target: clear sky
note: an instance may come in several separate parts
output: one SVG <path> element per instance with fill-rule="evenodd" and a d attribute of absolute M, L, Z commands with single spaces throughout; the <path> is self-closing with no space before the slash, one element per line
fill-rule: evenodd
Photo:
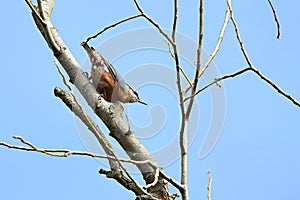
<path fill-rule="evenodd" d="M 212 191 L 212 199 L 271 199 L 275 200 L 288 199 L 295 199 L 300 196 L 299 186 L 300 172 L 300 109 L 278 93 L 254 74 L 248 72 L 240 77 L 222 82 L 222 88 L 207 91 L 197 97 L 198 106 L 195 110 L 191 136 L 189 168 L 189 189 L 191 199 L 206 199 L 207 171 L 211 169 L 213 178 Z M 92 137 L 80 125 L 69 110 L 53 94 L 54 86 L 65 87 L 53 63 L 53 56 L 34 24 L 28 8 L 24 1 L 3 1 L 0 9 L 2 70 L 0 82 L 1 91 L 0 116 L 0 140 L 18 145 L 11 137 L 18 134 L 39 147 L 99 151 Z M 91 45 L 98 47 L 101 51 L 139 92 L 142 99 L 150 105 L 128 105 L 126 110 L 130 118 L 131 125 L 147 148 L 152 152 L 168 174 L 179 180 L 179 163 L 177 159 L 176 144 L 179 119 L 176 92 L 171 84 L 174 79 L 174 66 L 163 43 L 150 44 L 158 38 L 155 34 L 148 36 L 150 25 L 142 19 L 136 19 L 104 33 L 100 38 L 91 41 Z M 94 159 L 83 157 L 55 158 L 37 153 L 24 152 L 0 147 L 0 191 L 2 199 L 74 199 L 133 199 L 134 195 L 121 187 L 113 180 L 109 180 L 97 173 L 100 168 L 108 169 L 106 165 Z M 276 25 L 267 1 L 253 0 L 251 1 L 233 1 L 233 6 L 244 44 L 255 66 L 287 92 L 300 100 L 299 78 L 300 70 L 298 62 L 300 41 L 299 36 L 300 13 L 298 9 L 300 5 L 299 1 L 273 1 L 281 24 L 281 40 L 276 39 Z M 89 1 L 75 2 L 71 5 L 69 1 L 57 1 L 53 12 L 52 21 L 80 64 L 85 63 L 87 57 L 80 44 L 83 40 L 110 24 L 137 13 L 132 0 L 124 1 Z M 182 43 L 182 63 L 190 75 L 194 55 L 193 42 L 197 41 L 198 19 L 198 1 L 179 1 L 179 31 Z M 233 26 L 229 23 L 221 49 L 215 60 L 213 68 L 221 74 L 228 74 L 247 66 L 235 37 Z M 214 48 L 226 10 L 226 1 L 205 1 L 204 50 L 209 54 Z M 173 1 L 141 1 L 140 2 L 145 11 L 164 28 L 171 29 Z M 210 136 L 214 122 L 221 127 L 220 136 L 212 150 L 201 156 L 202 145 L 206 135 Z M 117 150 L 121 148 L 110 138 Z M 225 94 L 220 96 L 214 96 L 214 91 L 218 94 Z M 222 108 L 226 108 L 225 112 L 218 112 Z M 206 80 L 200 80 L 203 86 Z M 84 65 L 87 72 L 89 65 Z M 143 45 L 136 47 L 141 41 Z"/>

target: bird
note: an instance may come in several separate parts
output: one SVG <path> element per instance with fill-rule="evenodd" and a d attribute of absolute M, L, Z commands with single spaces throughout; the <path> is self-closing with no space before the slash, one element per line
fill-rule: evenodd
<path fill-rule="evenodd" d="M 82 42 L 81 45 L 84 48 L 88 55 L 91 63 L 91 77 L 92 83 L 98 93 L 107 101 L 113 103 L 119 101 L 125 103 L 135 103 L 135 102 L 148 105 L 140 99 L 138 93 L 128 84 L 124 80 L 119 74 L 113 66 L 98 52 L 94 48 L 89 46 L 86 42 Z"/>

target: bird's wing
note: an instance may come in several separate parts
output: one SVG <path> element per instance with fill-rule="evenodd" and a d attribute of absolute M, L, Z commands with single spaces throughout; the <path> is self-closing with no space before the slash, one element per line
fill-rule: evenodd
<path fill-rule="evenodd" d="M 104 69 L 104 70 L 108 70 L 108 71 L 112 76 L 122 90 L 125 91 L 127 83 L 126 85 L 126 83 L 123 79 L 118 73 L 112 65 L 98 52 L 92 47 L 90 47 L 87 43 L 83 42 L 81 44 L 87 52 L 89 56 L 91 62 L 96 65 L 100 66 L 102 65 Z"/>
<path fill-rule="evenodd" d="M 120 88 L 124 91 L 125 91 L 126 85 L 126 83 L 119 73 L 118 73 L 112 65 L 113 64 L 111 64 L 102 56 L 97 52 L 100 55 L 104 62 L 104 64 L 107 69 L 112 76 L 118 84 Z"/>

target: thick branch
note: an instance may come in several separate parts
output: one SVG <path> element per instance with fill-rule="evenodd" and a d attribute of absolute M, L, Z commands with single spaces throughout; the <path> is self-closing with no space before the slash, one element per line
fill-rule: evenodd
<path fill-rule="evenodd" d="M 126 152 L 136 160 L 153 160 L 150 154 L 142 145 L 135 136 L 133 132 L 128 133 L 129 129 L 122 117 L 122 109 L 120 105 L 112 105 L 108 103 L 101 99 L 100 95 L 98 94 L 93 86 L 85 75 L 80 66 L 74 57 L 66 46 L 61 38 L 58 34 L 57 29 L 52 29 L 50 33 L 55 38 L 56 44 L 60 47 L 60 51 L 54 53 L 61 64 L 69 76 L 71 81 L 77 88 L 91 107 L 93 108 L 95 112 L 103 121 L 107 125 L 111 132 L 111 135 L 115 137 L 121 144 L 125 148 Z M 143 172 L 150 172 L 154 169 L 150 166 L 143 166 Z M 137 155 L 131 155 L 135 153 Z"/>
<path fill-rule="evenodd" d="M 103 100 L 85 75 L 80 66 L 61 38 L 57 31 L 51 23 L 49 19 L 44 19 L 48 26 L 39 26 L 37 21 L 35 21 L 41 32 L 48 44 L 52 44 L 48 41 L 52 38 L 58 48 L 50 47 L 56 57 L 69 76 L 71 81 L 77 88 L 89 105 L 105 124 L 110 131 L 110 135 L 116 139 L 132 160 L 142 161 L 145 160 L 151 160 L 154 164 L 155 162 L 151 155 L 141 143 L 135 135 L 129 128 L 122 116 L 123 110 L 122 106 L 118 104 L 114 104 L 112 105 Z M 146 183 L 147 184 L 152 183 L 155 177 L 155 167 L 149 164 L 137 164 L 138 169 L 140 170 Z M 163 190 L 159 183 L 157 186 L 149 189 L 151 193 L 164 199 L 164 197 L 160 196 Z M 33 10 L 33 16 L 37 15 Z M 51 36 L 49 40 L 48 34 Z M 164 191 L 165 195 L 168 192 Z M 50 29 L 46 27 L 52 27 Z"/>
<path fill-rule="evenodd" d="M 59 72 L 63 79 L 64 84 L 68 87 L 72 96 L 72 98 L 70 99 L 68 95 L 61 95 L 59 96 L 66 104 L 82 121 L 91 131 L 93 133 L 104 150 L 108 155 L 115 157 L 115 160 L 109 160 L 110 166 L 111 169 L 113 174 L 120 174 L 120 167 L 124 170 L 126 174 L 129 178 L 132 183 L 131 185 L 135 184 L 135 187 L 141 189 L 139 190 L 143 192 L 143 195 L 147 193 L 144 191 L 130 174 L 124 165 L 120 162 L 111 145 L 99 127 L 92 120 L 86 113 L 83 108 L 77 100 L 77 99 L 70 84 L 67 81 L 57 62 L 55 62 L 55 64 Z M 54 94 L 63 94 L 59 92 L 58 88 L 57 87 Z M 70 101 L 73 103 L 69 106 Z M 77 108 L 75 109 L 73 111 L 73 108 Z"/>

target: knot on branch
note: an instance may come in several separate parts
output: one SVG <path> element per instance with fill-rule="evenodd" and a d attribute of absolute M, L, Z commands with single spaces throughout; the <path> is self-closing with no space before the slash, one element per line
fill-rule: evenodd
<path fill-rule="evenodd" d="M 114 179 L 124 187 L 129 190 L 133 191 L 136 195 L 137 196 L 139 196 L 143 194 L 143 192 L 135 183 L 125 176 L 124 175 L 123 173 L 117 170 L 115 171 L 109 171 L 102 169 L 100 169 L 99 172 L 100 174 L 104 174 L 108 178 Z"/>

